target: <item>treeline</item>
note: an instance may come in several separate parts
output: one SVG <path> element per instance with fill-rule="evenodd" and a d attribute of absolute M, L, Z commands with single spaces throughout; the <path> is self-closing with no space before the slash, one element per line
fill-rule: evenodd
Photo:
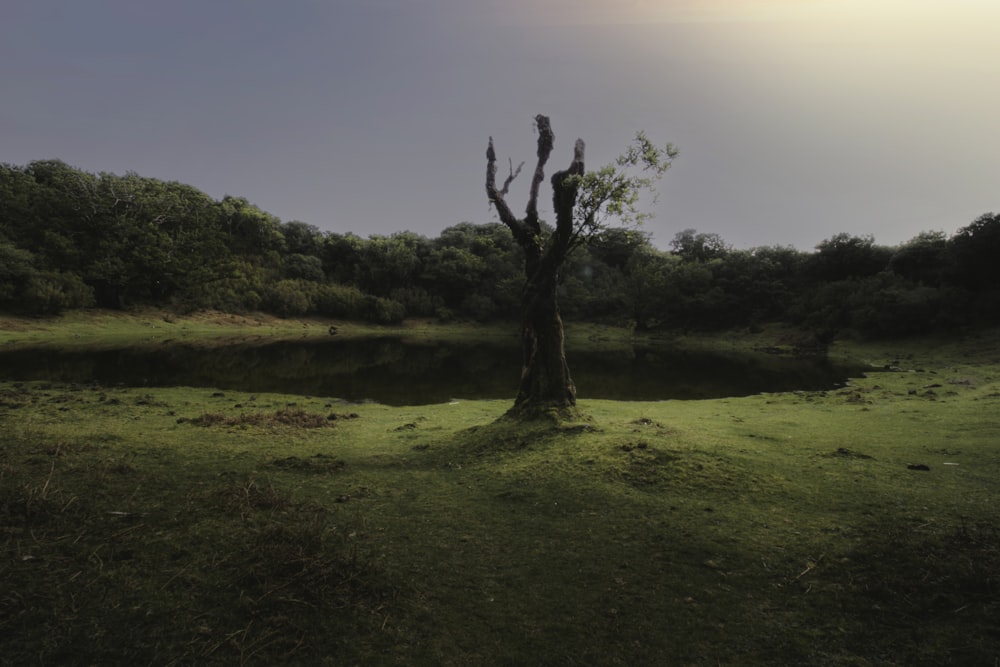
<path fill-rule="evenodd" d="M 117 309 L 151 305 L 183 311 L 214 309 L 232 312 L 263 311 L 286 317 L 313 315 L 393 324 L 407 317 L 489 320 L 517 318 L 523 273 L 521 251 L 504 225 L 464 223 L 447 228 L 435 239 L 408 232 L 379 236 L 327 233 L 301 221 L 283 222 L 242 198 L 227 196 L 217 201 L 191 186 L 128 174 L 88 173 L 51 159 L 22 166 L 0 165 L 0 311 L 45 315 L 94 306 Z M 814 253 L 778 246 L 733 250 L 717 235 L 687 230 L 676 235 L 667 251 L 657 250 L 643 232 L 609 229 L 570 259 L 562 277 L 560 304 L 567 318 L 625 324 L 641 329 L 721 329 L 784 321 L 810 328 L 823 337 L 848 329 L 869 336 L 895 336 L 1000 320 L 1000 215 L 986 214 L 951 235 L 928 231 L 897 247 L 879 246 L 873 238 L 838 234 L 820 243 Z"/>

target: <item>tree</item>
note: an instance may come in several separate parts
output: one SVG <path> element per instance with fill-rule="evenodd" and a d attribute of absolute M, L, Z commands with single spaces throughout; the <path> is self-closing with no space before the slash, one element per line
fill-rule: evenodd
<path fill-rule="evenodd" d="M 326 278 L 323 270 L 321 258 L 311 255 L 293 253 L 284 256 L 282 260 L 282 273 L 284 277 L 291 279 L 298 279 L 316 282 L 321 282 Z"/>
<path fill-rule="evenodd" d="M 687 261 L 694 261 L 707 262 L 713 259 L 724 257 L 731 250 L 718 233 L 699 233 L 693 229 L 686 229 L 676 234 L 670 245 L 673 252 Z"/>
<path fill-rule="evenodd" d="M 649 233 L 634 229 L 616 228 L 609 228 L 593 238 L 590 244 L 591 254 L 609 267 L 620 269 L 624 268 L 637 253 L 645 253 L 653 250 Z"/>
<path fill-rule="evenodd" d="M 893 253 L 891 249 L 876 245 L 872 235 L 855 236 L 845 233 L 839 233 L 817 245 L 817 252 L 810 257 L 805 270 L 820 282 L 828 282 L 873 276 L 887 268 Z"/>
<path fill-rule="evenodd" d="M 995 291 L 1000 283 L 1000 263 L 996 260 L 1000 254 L 1000 214 L 987 213 L 982 215 L 970 224 L 957 230 L 950 240 L 951 251 L 954 258 L 958 282 L 973 292 Z"/>
<path fill-rule="evenodd" d="M 285 242 L 285 248 L 288 253 L 319 257 L 322 251 L 323 239 L 323 234 L 316 226 L 297 220 L 294 220 L 280 224 L 280 230 Z"/>
<path fill-rule="evenodd" d="M 521 171 L 523 162 L 515 169 L 511 161 L 509 174 L 500 188 L 496 183 L 497 163 L 492 136 L 488 143 L 486 185 L 487 198 L 524 252 L 525 280 L 521 296 L 522 371 L 517 397 L 507 416 L 527 419 L 543 417 L 570 418 L 576 413 L 576 390 L 566 361 L 563 326 L 557 300 L 557 287 L 560 270 L 571 252 L 607 227 L 615 218 L 624 223 L 637 223 L 649 216 L 639 210 L 640 193 L 653 190 L 653 183 L 668 169 L 677 152 L 669 143 L 664 149 L 657 148 L 642 133 L 638 133 L 634 142 L 615 162 L 596 171 L 586 172 L 584 165 L 585 144 L 581 138 L 576 140 L 571 162 L 567 169 L 554 173 L 550 179 L 555 217 L 555 229 L 543 228 L 538 209 L 539 190 L 545 178 L 545 168 L 554 146 L 554 136 L 548 116 L 536 115 L 537 161 L 530 185 L 525 217 L 515 217 L 505 199 L 511 184 Z"/>
<path fill-rule="evenodd" d="M 921 233 L 895 250 L 889 262 L 889 269 L 895 273 L 919 284 L 936 287 L 942 284 L 948 269 L 948 240 L 945 234 L 939 231 Z"/>
<path fill-rule="evenodd" d="M 264 256 L 279 251 L 284 245 L 280 221 L 277 217 L 260 209 L 245 198 L 227 195 L 219 202 L 220 218 L 223 229 L 227 232 L 229 245 L 232 253 L 248 256 Z"/>

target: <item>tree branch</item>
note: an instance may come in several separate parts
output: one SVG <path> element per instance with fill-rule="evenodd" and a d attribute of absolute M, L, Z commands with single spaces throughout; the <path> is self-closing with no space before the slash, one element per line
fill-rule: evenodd
<path fill-rule="evenodd" d="M 504 197 L 508 192 L 509 186 L 520 173 L 524 165 L 523 160 L 515 170 L 512 165 L 512 160 L 509 159 L 509 170 L 510 168 L 509 176 L 505 180 L 501 193 Z"/>
<path fill-rule="evenodd" d="M 487 165 L 486 188 L 489 202 L 495 206 L 502 221 L 507 225 L 508 219 L 515 220 L 516 219 L 504 200 L 511 178 L 506 181 L 502 190 L 498 190 L 496 186 L 496 156 L 493 143 L 493 138 L 491 136 L 489 140 L 487 154 Z"/>
<path fill-rule="evenodd" d="M 535 116 L 535 122 L 538 130 L 537 153 L 537 161 L 529 193 L 525 222 L 536 235 L 542 231 L 539 222 L 537 205 L 540 186 L 544 179 L 544 169 L 554 145 L 554 134 L 551 128 L 550 119 L 546 116 L 540 114 Z"/>
<path fill-rule="evenodd" d="M 511 231 L 515 238 L 523 248 L 530 239 L 530 235 L 523 221 L 517 219 L 505 201 L 505 196 L 511 183 L 520 171 L 520 167 L 507 178 L 501 191 L 496 188 L 496 156 L 492 137 L 490 136 L 487 153 L 487 164 L 486 187 L 489 202 L 494 205 L 501 220 Z"/>
<path fill-rule="evenodd" d="M 572 243 L 578 234 L 578 230 L 574 230 L 574 213 L 580 180 L 585 171 L 584 162 L 585 144 L 582 139 L 577 139 L 574 148 L 574 155 L 569 167 L 565 170 L 557 172 L 551 177 L 551 184 L 553 192 L 553 205 L 556 215 L 556 229 L 553 239 L 551 252 L 557 252 L 561 260 L 570 249 Z"/>

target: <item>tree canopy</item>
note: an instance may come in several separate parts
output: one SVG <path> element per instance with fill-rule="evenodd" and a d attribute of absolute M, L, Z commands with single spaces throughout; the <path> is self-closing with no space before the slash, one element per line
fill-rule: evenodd
<path fill-rule="evenodd" d="M 241 312 L 261 310 L 284 316 L 317 316 L 394 323 L 405 317 L 510 321 L 519 319 L 526 251 L 503 222 L 446 224 L 433 239 L 407 231 L 365 238 L 351 233 L 332 233 L 301 221 L 284 222 L 241 197 L 212 198 L 193 186 L 132 174 L 87 173 L 55 159 L 20 166 L 0 164 L 0 311 L 46 316 L 74 308 L 153 306 L 181 311 L 208 309 Z M 682 230 L 661 250 L 641 227 L 607 224 L 613 217 L 574 217 L 575 236 L 555 284 L 562 316 L 645 329 L 699 330 L 746 327 L 781 321 L 822 332 L 851 331 L 867 336 L 889 336 L 1000 321 L 1000 278 L 996 275 L 1000 216 L 989 212 L 972 221 L 958 221 L 956 232 L 925 231 L 897 247 L 880 246 L 872 237 L 836 233 L 809 252 L 781 245 L 736 250 L 711 231 Z M 554 227 L 538 219 L 542 250 Z M 639 158 L 632 175 L 650 178 Z"/>

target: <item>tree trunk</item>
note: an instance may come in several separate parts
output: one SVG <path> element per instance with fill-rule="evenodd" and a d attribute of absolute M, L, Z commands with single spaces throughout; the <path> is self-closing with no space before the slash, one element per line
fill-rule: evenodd
<path fill-rule="evenodd" d="M 535 272 L 534 279 L 527 280 L 522 297 L 522 368 L 519 389 L 514 405 L 506 414 L 511 417 L 532 419 L 545 417 L 561 419 L 571 418 L 575 415 L 576 389 L 571 377 L 565 354 L 563 325 L 559 312 L 556 296 L 556 276 L 553 270 Z"/>

